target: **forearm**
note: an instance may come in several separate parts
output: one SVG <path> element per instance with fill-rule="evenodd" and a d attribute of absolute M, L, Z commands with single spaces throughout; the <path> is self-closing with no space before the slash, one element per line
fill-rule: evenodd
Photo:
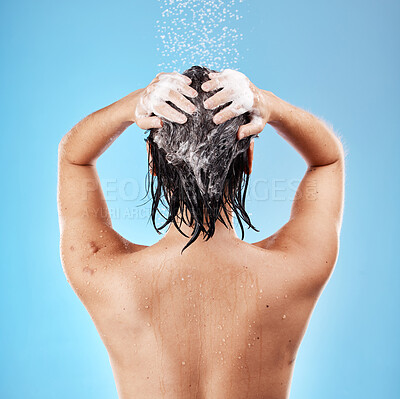
<path fill-rule="evenodd" d="M 290 104 L 279 98 L 270 92 L 265 92 L 271 108 L 271 114 L 268 123 L 276 129 L 278 133 L 298 151 L 309 166 L 321 166 L 331 164 L 343 158 L 343 151 L 341 143 L 332 130 L 321 120 L 312 114 Z"/>
<path fill-rule="evenodd" d="M 87 116 L 76 125 L 61 139 L 59 155 L 60 159 L 78 165 L 90 165 L 95 163 L 97 159 L 125 129 L 133 123 L 134 111 L 135 92 L 133 92 L 114 103 Z"/>

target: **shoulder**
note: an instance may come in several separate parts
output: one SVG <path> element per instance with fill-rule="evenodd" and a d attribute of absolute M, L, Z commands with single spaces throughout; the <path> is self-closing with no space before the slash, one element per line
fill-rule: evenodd
<path fill-rule="evenodd" d="M 316 245 L 312 250 L 296 240 L 292 237 L 284 237 L 286 233 L 282 231 L 278 232 L 264 240 L 251 244 L 260 252 L 260 266 L 262 270 L 264 264 L 271 268 L 301 294 L 314 296 L 319 294 L 329 279 L 334 269 L 337 260 L 338 252 L 338 240 L 333 239 L 328 242 L 322 243 L 319 237 L 315 237 L 315 242 L 322 245 Z"/>
<path fill-rule="evenodd" d="M 63 270 L 68 282 L 81 300 L 83 302 L 91 301 L 94 298 L 99 298 L 98 294 L 101 292 L 111 293 L 113 284 L 118 284 L 120 281 L 120 273 L 128 259 L 133 262 L 136 260 L 137 254 L 147 248 L 147 246 L 134 244 L 126 240 L 113 230 L 101 230 L 97 237 L 88 239 L 83 236 L 79 239 L 70 239 L 66 231 L 66 237 L 62 237 L 60 249 Z M 108 295 L 103 295 L 104 299 Z"/>

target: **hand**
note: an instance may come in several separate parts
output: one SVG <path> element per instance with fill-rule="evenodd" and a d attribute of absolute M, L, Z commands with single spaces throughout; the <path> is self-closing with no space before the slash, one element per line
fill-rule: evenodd
<path fill-rule="evenodd" d="M 138 90 L 135 97 L 135 103 L 134 120 L 139 127 L 146 130 L 152 128 L 158 128 L 162 127 L 162 122 L 161 117 L 174 122 L 183 124 L 187 121 L 187 117 L 183 113 L 179 112 L 165 102 L 170 101 L 180 109 L 191 115 L 197 109 L 185 96 L 193 98 L 197 96 L 197 91 L 190 87 L 191 79 L 188 77 L 177 72 L 172 73 L 159 73 L 146 88 Z M 157 116 L 150 116 L 154 113 Z"/>
<path fill-rule="evenodd" d="M 228 106 L 216 114 L 213 119 L 214 123 L 220 124 L 232 118 L 250 111 L 251 120 L 250 123 L 241 126 L 238 130 L 237 137 L 239 140 L 247 136 L 260 133 L 263 129 L 269 120 L 271 111 L 268 99 L 268 92 L 257 88 L 243 73 L 233 70 L 227 69 L 221 72 L 209 74 L 210 80 L 202 84 L 202 89 L 207 92 L 215 90 L 219 88 L 224 88 L 205 101 L 204 106 L 208 109 L 214 109 L 229 102 L 233 102 Z"/>

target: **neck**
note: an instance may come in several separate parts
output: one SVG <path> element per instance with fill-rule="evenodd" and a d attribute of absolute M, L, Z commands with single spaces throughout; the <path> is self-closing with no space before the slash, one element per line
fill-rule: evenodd
<path fill-rule="evenodd" d="M 201 233 L 195 242 L 191 244 L 191 246 L 200 245 L 204 245 L 216 243 L 221 241 L 234 239 L 238 237 L 233 227 L 233 220 L 232 213 L 229 213 L 229 220 L 232 226 L 231 228 L 228 223 L 225 219 L 225 222 L 228 228 L 220 221 L 218 220 L 215 225 L 215 231 L 213 237 L 206 241 L 203 238 Z M 182 235 L 173 223 L 170 224 L 168 230 L 164 236 L 164 240 L 167 240 L 183 246 L 187 243 L 188 240 L 191 236 L 194 228 L 186 225 L 183 222 L 180 226 L 178 221 L 177 223 L 180 228 L 189 238 Z"/>

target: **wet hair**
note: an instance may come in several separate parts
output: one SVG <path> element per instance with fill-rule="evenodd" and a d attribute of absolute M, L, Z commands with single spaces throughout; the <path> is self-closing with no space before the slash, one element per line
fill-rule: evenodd
<path fill-rule="evenodd" d="M 181 234 L 189 238 L 180 228 L 183 222 L 194 229 L 182 252 L 202 234 L 206 241 L 214 235 L 217 219 L 227 226 L 233 227 L 227 214 L 231 209 L 236 216 L 241 230 L 241 240 L 244 238 L 244 223 L 253 230 L 258 231 L 252 224 L 249 216 L 245 209 L 245 200 L 249 181 L 248 158 L 248 149 L 254 134 L 237 141 L 237 131 L 240 126 L 250 121 L 249 112 L 235 117 L 219 125 L 214 124 L 212 117 L 231 103 L 227 103 L 213 110 L 204 109 L 203 102 L 221 89 L 205 93 L 201 88 L 202 83 L 209 80 L 208 73 L 216 72 L 205 67 L 194 66 L 182 73 L 192 79 L 191 87 L 199 93 L 197 97 L 188 99 L 197 107 L 197 111 L 192 115 L 185 113 L 170 102 L 167 103 L 187 116 L 187 122 L 183 124 L 174 123 L 163 118 L 163 128 L 151 128 L 146 140 L 149 146 L 149 172 L 147 178 L 147 194 L 151 192 L 152 202 L 151 217 L 153 225 L 158 233 L 172 222 Z M 156 222 L 157 213 L 165 220 L 159 227 Z M 160 210 L 160 206 L 165 207 L 165 214 Z"/>

